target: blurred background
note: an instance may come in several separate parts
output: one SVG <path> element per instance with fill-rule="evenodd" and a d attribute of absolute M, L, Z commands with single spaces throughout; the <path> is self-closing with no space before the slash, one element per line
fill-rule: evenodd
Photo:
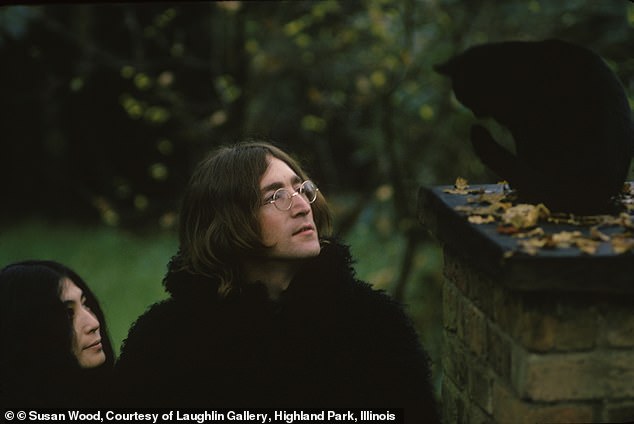
<path fill-rule="evenodd" d="M 634 3 L 626 0 L 508 0 L 504 2 L 489 0 L 348 0 L 344 1 L 242 2 L 180 2 L 44 5 L 12 5 L 0 7 L 0 266 L 25 258 L 56 259 L 75 269 L 93 288 L 103 305 L 115 346 L 118 350 L 132 322 L 151 304 L 165 297 L 161 283 L 167 262 L 177 247 L 175 228 L 179 198 L 194 165 L 212 148 L 250 136 L 274 141 L 300 159 L 334 207 L 336 232 L 352 247 L 360 277 L 404 301 L 433 360 L 436 383 L 440 378 L 442 258 L 438 247 L 416 220 L 417 187 L 453 183 L 458 175 L 474 183 L 494 183 L 498 180 L 476 160 L 468 140 L 469 125 L 476 119 L 454 99 L 449 81 L 434 72 L 432 67 L 472 45 L 493 41 L 559 38 L 587 46 L 601 55 L 621 79 L 634 106 Z"/>

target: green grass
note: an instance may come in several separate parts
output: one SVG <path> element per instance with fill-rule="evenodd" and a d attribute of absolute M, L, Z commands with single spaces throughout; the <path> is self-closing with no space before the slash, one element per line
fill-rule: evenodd
<path fill-rule="evenodd" d="M 15 261 L 30 259 L 52 259 L 71 267 L 87 282 L 99 299 L 106 316 L 113 344 L 117 355 L 131 325 L 151 304 L 166 297 L 161 283 L 168 261 L 177 249 L 177 240 L 172 232 L 158 231 L 141 235 L 106 226 L 80 226 L 73 224 L 51 224 L 41 220 L 29 220 L 15 225 L 0 227 L 0 267 Z M 423 243 L 417 250 L 411 275 L 404 300 L 408 311 L 433 362 L 435 375 L 439 376 L 440 350 L 442 337 L 441 326 L 441 257 L 438 247 Z M 398 274 L 403 248 L 403 238 L 389 223 L 382 211 L 373 211 L 361 219 L 345 239 L 351 248 L 359 278 L 390 292 L 393 281 Z"/>
<path fill-rule="evenodd" d="M 4 226 L 0 230 L 0 267 L 12 262 L 29 259 L 48 259 L 60 262 L 75 270 L 87 283 L 98 298 L 106 316 L 111 338 L 117 352 L 132 323 L 151 304 L 166 297 L 161 284 L 168 260 L 176 250 L 177 242 L 173 234 L 166 232 L 158 232 L 141 236 L 118 229 L 104 226 L 80 226 L 69 224 L 52 224 L 38 220 L 30 220 L 9 227 Z"/>

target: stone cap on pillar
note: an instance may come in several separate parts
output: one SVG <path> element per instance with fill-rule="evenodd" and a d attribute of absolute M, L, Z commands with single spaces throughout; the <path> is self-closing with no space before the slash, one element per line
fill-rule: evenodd
<path fill-rule="evenodd" d="M 471 186 L 462 190 L 455 190 L 455 186 L 420 187 L 418 199 L 418 217 L 422 224 L 439 242 L 443 248 L 466 259 L 497 282 L 512 290 L 525 291 L 591 292 L 621 294 L 634 294 L 634 227 L 631 223 L 631 210 L 614 216 L 580 217 L 571 216 L 567 219 L 541 219 L 535 227 L 514 232 L 497 217 L 470 221 L 468 209 L 478 204 L 483 194 L 498 195 L 508 191 L 508 187 L 501 184 Z M 561 234 L 567 235 L 574 234 L 578 242 L 584 241 L 592 247 L 591 254 L 577 244 L 551 243 Z M 527 251 L 523 246 L 531 231 L 539 227 L 540 248 Z"/>

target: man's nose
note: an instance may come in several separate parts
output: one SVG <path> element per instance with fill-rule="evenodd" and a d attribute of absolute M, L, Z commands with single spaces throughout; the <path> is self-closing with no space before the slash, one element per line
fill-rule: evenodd
<path fill-rule="evenodd" d="M 311 211 L 311 206 L 306 197 L 298 192 L 296 192 L 293 197 L 293 201 L 291 211 L 292 209 L 293 214 L 305 214 Z"/>

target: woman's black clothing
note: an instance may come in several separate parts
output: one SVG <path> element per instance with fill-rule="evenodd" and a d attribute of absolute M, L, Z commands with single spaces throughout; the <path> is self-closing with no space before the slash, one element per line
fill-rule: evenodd
<path fill-rule="evenodd" d="M 42 367 L 20 368 L 16 366 L 10 369 L 4 367 L 0 372 L 0 409 L 5 409 L 64 408 L 96 408 L 109 406 L 112 401 L 110 390 L 111 380 L 111 368 L 103 367 L 85 370 L 81 369 L 75 364 L 52 368 L 54 365 L 47 361 L 43 361 L 49 368 Z"/>
<path fill-rule="evenodd" d="M 212 280 L 182 272 L 168 272 L 165 282 L 172 298 L 154 305 L 133 325 L 125 342 L 116 369 L 124 406 L 244 408 L 266 407 L 309 408 L 406 408 L 407 422 L 438 422 L 431 384 L 428 359 L 419 342 L 415 331 L 400 305 L 385 294 L 356 279 L 347 247 L 328 241 L 317 258 L 309 259 L 278 301 L 269 301 L 265 286 L 259 283 L 244 285 L 238 294 L 224 298 L 217 296 L 217 284 Z"/>

